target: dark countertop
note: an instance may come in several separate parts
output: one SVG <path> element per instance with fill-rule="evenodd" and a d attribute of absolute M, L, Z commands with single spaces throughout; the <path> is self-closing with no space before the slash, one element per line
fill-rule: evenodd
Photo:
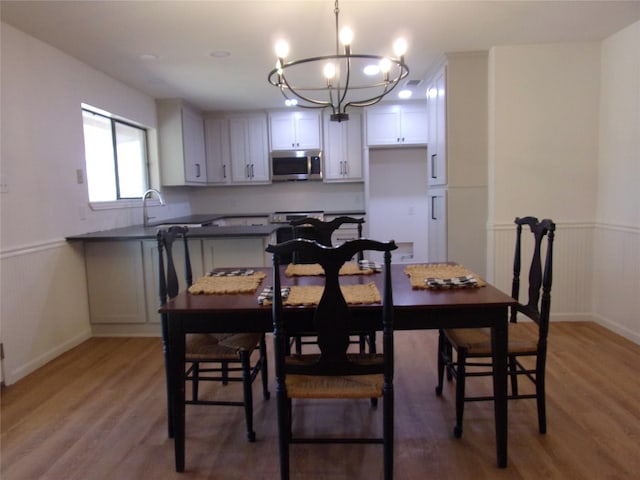
<path fill-rule="evenodd" d="M 89 233 L 66 237 L 67 241 L 117 241 L 130 240 L 155 239 L 158 227 L 151 226 L 145 227 L 139 225 Z M 220 227 L 216 226 L 198 227 L 189 227 L 189 237 L 264 237 L 268 236 L 279 227 L 276 225 L 264 225 L 262 226 L 242 226 Z"/>
<path fill-rule="evenodd" d="M 149 239 L 155 239 L 157 231 L 159 226 L 168 224 L 189 225 L 189 237 L 209 238 L 218 237 L 265 237 L 270 235 L 278 228 L 283 225 L 276 224 L 249 226 L 190 226 L 196 224 L 209 223 L 226 218 L 255 217 L 269 216 L 263 213 L 261 214 L 197 214 L 163 220 L 148 226 L 137 225 L 65 237 L 69 241 L 119 241 Z M 348 211 L 340 212 L 325 212 L 325 215 L 364 215 L 364 212 Z"/>

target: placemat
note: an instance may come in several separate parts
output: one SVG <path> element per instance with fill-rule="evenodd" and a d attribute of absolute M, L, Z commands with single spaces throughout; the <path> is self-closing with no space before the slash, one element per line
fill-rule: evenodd
<path fill-rule="evenodd" d="M 324 270 L 320 264 L 289 264 L 285 270 L 285 274 L 287 277 L 302 276 L 320 276 L 324 275 Z M 361 268 L 359 264 L 355 262 L 347 262 L 341 268 L 339 274 L 342 275 L 368 275 L 374 273 L 374 269 L 370 268 Z"/>
<path fill-rule="evenodd" d="M 381 303 L 381 295 L 375 283 L 371 283 L 359 285 L 342 285 L 341 289 L 347 303 L 350 304 L 366 304 Z M 288 306 L 315 305 L 319 303 L 323 290 L 324 286 L 290 286 L 286 299 L 283 299 L 283 304 Z M 271 298 L 263 300 L 262 304 L 267 305 L 271 303 Z"/>
<path fill-rule="evenodd" d="M 459 288 L 477 288 L 486 286 L 486 282 L 477 275 L 462 265 L 442 264 L 420 264 L 418 265 L 407 265 L 404 270 L 409 277 L 413 289 L 436 289 Z"/>
<path fill-rule="evenodd" d="M 188 292 L 195 295 L 202 294 L 230 294 L 255 293 L 262 280 L 267 275 L 263 272 L 255 272 L 250 275 L 228 276 L 217 276 L 217 275 L 201 277 L 194 284 L 188 288 Z"/>

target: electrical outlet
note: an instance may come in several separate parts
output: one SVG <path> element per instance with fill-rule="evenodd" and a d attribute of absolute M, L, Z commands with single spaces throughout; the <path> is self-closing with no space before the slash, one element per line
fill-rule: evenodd
<path fill-rule="evenodd" d="M 84 174 L 82 169 L 77 169 L 76 172 L 76 178 L 77 184 L 81 185 L 82 184 L 84 183 Z"/>
<path fill-rule="evenodd" d="M 9 189 L 8 183 L 8 179 L 6 175 L 2 175 L 1 177 L 0 175 L 0 193 L 8 193 Z"/>

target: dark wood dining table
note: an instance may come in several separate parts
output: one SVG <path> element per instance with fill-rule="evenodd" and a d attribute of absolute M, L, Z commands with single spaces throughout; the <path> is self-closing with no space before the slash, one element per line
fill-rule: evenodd
<path fill-rule="evenodd" d="M 413 330 L 467 327 L 490 327 L 492 332 L 494 374 L 493 378 L 496 452 L 498 467 L 505 468 L 507 463 L 507 344 L 508 307 L 516 302 L 508 295 L 489 284 L 483 287 L 441 290 L 413 289 L 402 264 L 393 264 L 392 276 L 395 330 Z M 258 304 L 257 297 L 265 286 L 272 285 L 273 270 L 269 268 L 255 268 L 267 274 L 257 292 L 252 294 L 194 295 L 182 292 L 158 310 L 167 316 L 168 331 L 165 340 L 165 353 L 167 357 L 167 379 L 172 408 L 169 413 L 173 427 L 176 471 L 183 472 L 185 468 L 185 334 L 193 333 L 273 332 L 271 307 Z M 362 330 L 381 329 L 381 304 L 352 305 L 354 327 Z M 312 318 L 313 306 L 286 307 L 290 331 L 313 332 Z M 382 274 L 345 276 L 344 283 L 364 284 L 373 281 L 382 292 Z M 291 277 L 283 281 L 283 285 L 312 285 L 321 282 L 320 277 Z"/>

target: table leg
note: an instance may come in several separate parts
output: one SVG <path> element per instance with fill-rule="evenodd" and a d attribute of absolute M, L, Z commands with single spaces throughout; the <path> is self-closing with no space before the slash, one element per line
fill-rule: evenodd
<path fill-rule="evenodd" d="M 169 346 L 170 350 L 169 361 L 170 371 L 169 373 L 172 411 L 171 412 L 174 437 L 175 461 L 175 467 L 177 472 L 184 472 L 185 466 L 185 381 L 184 377 L 185 339 L 185 334 L 182 328 L 182 324 L 179 319 L 174 317 L 169 319 Z"/>
<path fill-rule="evenodd" d="M 506 307 L 501 309 L 496 318 L 502 319 L 491 329 L 492 334 L 493 368 L 494 407 L 497 457 L 498 467 L 506 468 L 507 462 L 508 413 L 507 398 L 507 369 L 508 311 Z"/>

